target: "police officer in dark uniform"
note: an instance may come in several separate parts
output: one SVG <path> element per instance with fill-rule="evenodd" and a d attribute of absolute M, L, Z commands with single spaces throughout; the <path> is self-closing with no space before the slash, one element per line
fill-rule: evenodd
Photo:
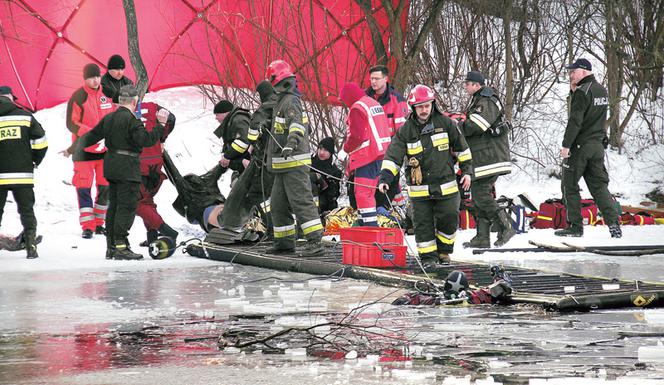
<path fill-rule="evenodd" d="M 252 208 L 258 206 L 264 222 L 268 229 L 271 224 L 268 215 L 270 207 L 269 201 L 274 177 L 267 169 L 266 149 L 270 136 L 266 131 L 270 129 L 273 110 L 277 105 L 278 97 L 269 81 L 263 81 L 256 86 L 262 105 L 252 114 L 247 136 L 247 140 L 252 147 L 250 163 L 234 185 L 226 200 L 222 211 L 218 216 L 218 222 L 222 228 L 239 232 L 250 217 Z"/>
<path fill-rule="evenodd" d="M 222 155 L 219 164 L 225 168 L 229 168 L 237 173 L 237 176 L 243 172 L 245 168 L 249 163 L 250 155 L 248 151 L 250 144 L 248 137 L 249 133 L 251 116 L 248 110 L 239 107 L 227 100 L 222 100 L 215 105 L 214 110 L 215 116 L 220 125 L 215 129 L 214 135 L 223 140 Z"/>
<path fill-rule="evenodd" d="M 33 208 L 35 202 L 34 189 L 34 168 L 41 163 L 47 151 L 48 145 L 44 130 L 34 117 L 28 112 L 14 104 L 15 97 L 10 87 L 1 85 L 0 90 L 0 221 L 1 223 L 8 192 L 12 191 L 24 230 L 23 235 L 27 252 L 27 259 L 38 258 L 36 243 L 37 222 Z"/>
<path fill-rule="evenodd" d="M 490 232 L 492 223 L 498 224 L 499 228 L 498 238 L 494 245 L 501 246 L 508 242 L 515 234 L 508 213 L 504 210 L 500 209 L 492 193 L 493 187 L 499 176 L 511 173 L 511 165 L 509 153 L 508 126 L 503 120 L 503 107 L 495 90 L 485 85 L 485 78 L 483 74 L 477 71 L 469 71 L 464 82 L 464 89 L 471 97 L 466 113 L 466 119 L 460 122 L 460 127 L 473 154 L 473 163 L 475 175 L 471 190 L 472 199 L 477 212 L 477 234 L 468 242 L 464 243 L 463 247 L 490 248 Z"/>
<path fill-rule="evenodd" d="M 418 253 L 425 266 L 451 262 L 449 255 L 453 252 L 459 218 L 460 197 L 454 167 L 454 151 L 463 174 L 462 183 L 464 190 L 470 188 L 473 171 L 471 150 L 454 122 L 440 112 L 435 104 L 435 96 L 433 90 L 424 85 L 417 85 L 412 90 L 407 100 L 413 110 L 406 122 L 393 137 L 382 163 L 378 188 L 381 193 L 386 193 L 392 180 L 398 173 L 405 158 L 407 158 L 407 190 L 412 203 L 414 228 Z"/>
<path fill-rule="evenodd" d="M 560 153 L 563 160 L 562 179 L 562 191 L 567 214 L 567 220 L 570 226 L 566 229 L 556 231 L 555 235 L 579 237 L 583 235 L 583 225 L 581 212 L 579 180 L 583 177 L 591 194 L 608 225 L 611 237 L 620 238 L 622 234 L 619 223 L 619 214 L 613 198 L 608 190 L 609 177 L 604 164 L 604 151 L 608 141 L 605 125 L 608 107 L 608 95 L 606 89 L 597 82 L 592 72 L 592 65 L 587 59 L 579 58 L 572 64 L 567 66 L 571 89 L 568 100 L 569 116 Z"/>
<path fill-rule="evenodd" d="M 305 257 L 313 257 L 325 255 L 325 251 L 321 241 L 323 227 L 313 199 L 308 167 L 311 163 L 309 141 L 310 134 L 308 117 L 302 108 L 299 91 L 297 88 L 295 76 L 289 64 L 282 60 L 276 60 L 268 66 L 267 75 L 280 99 L 274 110 L 267 153 L 269 169 L 275 176 L 271 197 L 271 207 L 274 236 L 274 247 L 270 249 L 270 253 L 295 253 L 295 241 L 297 233 L 293 219 L 294 214 L 306 240 L 305 248 L 299 255 Z"/>
<path fill-rule="evenodd" d="M 134 86 L 127 85 L 120 88 L 119 99 L 119 108 L 114 112 L 106 116 L 89 132 L 78 139 L 77 148 L 85 148 L 103 139 L 108 149 L 104 159 L 104 176 L 109 182 L 109 207 L 106 220 L 107 226 L 107 250 L 106 259 L 130 260 L 143 259 L 142 255 L 135 253 L 131 250 L 127 237 L 134 220 L 140 193 L 141 177 L 139 155 L 143 148 L 154 145 L 161 137 L 170 112 L 164 108 L 157 112 L 157 123 L 151 132 L 147 132 L 141 120 L 137 118 L 134 112 L 138 103 L 138 92 Z"/>

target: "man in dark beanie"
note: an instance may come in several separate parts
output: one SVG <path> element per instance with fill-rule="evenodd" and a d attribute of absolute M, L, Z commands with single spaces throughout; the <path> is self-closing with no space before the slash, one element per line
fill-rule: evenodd
<path fill-rule="evenodd" d="M 140 194 L 141 176 L 139 155 L 143 148 L 151 146 L 158 142 L 161 137 L 170 112 L 165 109 L 160 109 L 157 113 L 157 123 L 151 132 L 146 131 L 143 123 L 134 113 L 138 103 L 138 92 L 134 86 L 126 85 L 121 88 L 119 95 L 119 106 L 117 111 L 104 117 L 92 130 L 80 138 L 77 145 L 77 149 L 82 149 L 104 139 L 108 148 L 104 162 L 104 173 L 110 183 L 109 204 L 107 223 L 107 259 L 130 260 L 142 259 L 142 255 L 132 252 L 128 240 L 128 233 L 133 223 Z"/>
<path fill-rule="evenodd" d="M 469 71 L 464 82 L 464 87 L 471 99 L 466 110 L 466 119 L 459 122 L 459 127 L 464 135 L 472 153 L 473 165 L 475 172 L 475 176 L 471 186 L 472 201 L 477 210 L 477 235 L 469 241 L 463 244 L 464 247 L 481 248 L 490 248 L 490 231 L 492 224 L 496 224 L 499 228 L 498 238 L 494 245 L 501 246 L 508 242 L 511 237 L 515 235 L 510 218 L 506 211 L 499 207 L 492 193 L 493 187 L 498 177 L 511 172 L 511 164 L 509 152 L 508 130 L 503 118 L 504 114 L 503 107 L 496 90 L 485 85 L 485 78 L 483 74 L 477 71 Z"/>
<path fill-rule="evenodd" d="M 310 175 L 312 182 L 312 191 L 314 199 L 318 198 L 318 205 L 321 216 L 330 211 L 338 207 L 337 200 L 340 194 L 340 181 L 342 174 L 341 170 L 333 164 L 333 157 L 335 153 L 335 145 L 333 137 L 326 137 L 319 142 L 316 154 L 312 156 L 312 168 L 310 171 Z"/>
<path fill-rule="evenodd" d="M 214 135 L 223 140 L 221 159 L 219 163 L 222 167 L 231 169 L 239 174 L 243 171 L 249 163 L 250 155 L 248 150 L 250 145 L 248 137 L 249 133 L 251 116 L 248 110 L 239 107 L 227 100 L 222 100 L 216 104 L 213 111 L 216 119 L 220 124 L 214 131 Z"/>
<path fill-rule="evenodd" d="M 107 66 L 107 73 L 102 78 L 101 83 L 104 95 L 112 99 L 114 103 L 118 103 L 118 96 L 121 87 L 125 85 L 133 85 L 133 81 L 125 76 L 124 77 L 125 61 L 122 56 L 115 54 L 109 58 Z"/>
<path fill-rule="evenodd" d="M 99 65 L 90 62 L 83 69 L 84 85 L 73 93 L 67 105 L 66 118 L 66 125 L 72 134 L 72 146 L 66 151 L 73 155 L 74 173 L 72 184 L 76 189 L 79 208 L 79 221 L 82 228 L 82 238 L 87 239 L 93 238 L 93 233 L 104 234 L 104 224 L 108 201 L 108 181 L 104 178 L 103 165 L 103 159 L 107 148 L 102 144 L 95 144 L 87 148 L 76 149 L 75 141 L 89 131 L 106 115 L 114 111 L 115 107 L 110 98 L 104 95 L 100 86 L 101 79 Z M 96 185 L 96 197 L 93 203 L 91 188 L 92 189 L 94 181 Z"/>

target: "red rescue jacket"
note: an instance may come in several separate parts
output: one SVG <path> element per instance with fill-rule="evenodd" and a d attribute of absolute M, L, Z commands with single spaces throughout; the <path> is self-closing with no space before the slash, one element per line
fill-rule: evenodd
<path fill-rule="evenodd" d="M 101 85 L 95 90 L 84 85 L 73 93 L 67 105 L 66 120 L 67 127 L 72 133 L 72 144 L 79 137 L 92 130 L 99 121 L 106 115 L 114 111 L 116 107 L 113 103 L 111 98 L 104 96 Z M 99 154 L 104 153 L 107 149 L 102 141 L 84 149 L 85 152 Z"/>
<path fill-rule="evenodd" d="M 382 106 L 386 114 L 388 123 L 392 131 L 391 135 L 394 135 L 399 128 L 405 124 L 410 111 L 406 99 L 388 83 L 386 90 L 383 94 L 377 96 L 374 90 L 370 87 L 365 90 L 366 94 L 379 102 Z"/>
<path fill-rule="evenodd" d="M 151 170 L 152 169 L 158 172 L 160 171 L 163 165 L 162 144 L 173 130 L 175 122 L 175 116 L 170 112 L 167 122 L 164 126 L 164 130 L 160 141 L 149 147 L 144 147 L 140 154 L 140 163 L 141 175 L 149 175 Z M 158 110 L 162 107 L 155 103 L 151 102 L 141 103 L 141 119 L 144 123 L 146 131 L 151 132 L 155 126 L 157 121 L 156 115 Z"/>
<path fill-rule="evenodd" d="M 348 154 L 349 159 L 348 170 L 352 171 L 377 160 L 382 160 L 391 141 L 392 135 L 385 112 L 380 104 L 369 96 L 363 96 L 351 106 L 347 122 L 349 127 L 347 137 L 343 148 Z"/>

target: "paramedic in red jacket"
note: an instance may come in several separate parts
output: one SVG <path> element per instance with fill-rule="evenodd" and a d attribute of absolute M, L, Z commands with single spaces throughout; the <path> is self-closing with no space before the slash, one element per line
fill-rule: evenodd
<path fill-rule="evenodd" d="M 147 231 L 147 241 L 141 244 L 141 246 L 147 246 L 152 242 L 162 235 L 170 237 L 175 241 L 178 235 L 178 232 L 165 223 L 161 215 L 158 213 L 154 198 L 166 177 L 163 171 L 163 144 L 168 136 L 174 128 L 176 118 L 173 113 L 169 113 L 161 138 L 157 143 L 149 147 L 145 147 L 140 154 L 141 185 L 140 190 L 141 197 L 137 206 L 136 215 L 142 218 Z M 151 132 L 155 126 L 157 121 L 157 112 L 164 107 L 152 102 L 145 102 L 141 104 L 141 119 L 144 123 L 147 132 Z"/>
<path fill-rule="evenodd" d="M 348 130 L 343 148 L 348 154 L 348 172 L 354 173 L 355 179 L 354 193 L 358 208 L 364 226 L 377 226 L 377 218 L 375 193 L 382 160 L 391 140 L 391 131 L 387 121 L 387 117 L 383 108 L 377 101 L 366 95 L 362 89 L 356 83 L 348 83 L 341 90 L 340 97 L 344 104 L 350 108 L 349 114 L 347 118 Z"/>
<path fill-rule="evenodd" d="M 103 174 L 103 160 L 106 149 L 103 141 L 79 151 L 72 146 L 74 166 L 74 174 L 72 182 L 77 192 L 79 211 L 79 219 L 82 229 L 82 237 L 86 239 L 92 238 L 93 233 L 105 234 L 104 224 L 108 202 L 108 183 Z M 84 85 L 73 93 L 67 105 L 66 120 L 66 125 L 72 134 L 72 142 L 91 130 L 104 116 L 115 110 L 115 106 L 110 98 L 102 93 L 100 68 L 97 64 L 88 63 L 83 70 Z M 93 205 L 91 191 L 94 182 L 96 182 L 96 198 Z"/>

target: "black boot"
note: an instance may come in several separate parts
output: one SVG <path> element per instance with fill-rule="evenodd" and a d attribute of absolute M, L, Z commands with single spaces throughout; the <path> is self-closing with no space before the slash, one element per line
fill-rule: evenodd
<path fill-rule="evenodd" d="M 104 226 L 100 225 L 97 225 L 95 229 L 94 233 L 98 235 L 104 235 L 106 234 L 106 230 L 105 230 Z"/>
<path fill-rule="evenodd" d="M 619 223 L 609 224 L 608 226 L 610 233 L 611 237 L 614 238 L 621 238 L 622 236 L 622 231 L 620 227 Z"/>
<path fill-rule="evenodd" d="M 296 251 L 295 246 L 290 247 L 285 245 L 280 245 L 275 242 L 268 248 L 264 251 L 268 254 L 280 255 L 284 255 L 289 254 L 294 255 Z"/>
<path fill-rule="evenodd" d="M 583 228 L 581 227 L 576 226 L 572 225 L 566 229 L 563 229 L 555 231 L 554 233 L 556 236 L 569 237 L 582 237 L 583 235 Z"/>
<path fill-rule="evenodd" d="M 139 260 L 144 258 L 141 254 L 135 253 L 130 249 L 129 244 L 127 240 L 123 240 L 121 241 L 116 241 L 114 246 L 115 246 L 113 250 L 111 250 L 110 259 L 119 260 Z"/>
<path fill-rule="evenodd" d="M 25 232 L 25 246 L 27 253 L 26 259 L 35 259 L 39 257 L 38 252 L 37 254 L 36 230 L 29 230 Z"/>
<path fill-rule="evenodd" d="M 165 223 L 164 223 L 158 228 L 158 232 L 162 235 L 168 236 L 169 237 L 176 241 L 179 234 L 178 232 Z"/>
<path fill-rule="evenodd" d="M 463 243 L 464 248 L 490 248 L 490 232 L 491 222 L 487 218 L 479 217 L 477 221 L 477 232 L 475 236 L 468 242 Z"/>
<path fill-rule="evenodd" d="M 147 229 L 147 236 L 146 240 L 140 243 L 139 246 L 142 247 L 147 247 L 158 238 L 158 231 L 153 229 L 149 229 L 148 231 Z"/>
<path fill-rule="evenodd" d="M 512 222 L 508 214 L 504 209 L 500 209 L 495 217 L 497 222 L 499 223 L 500 229 L 498 234 L 498 238 L 494 245 L 498 247 L 505 245 L 516 233 L 512 226 Z"/>
<path fill-rule="evenodd" d="M 325 256 L 325 249 L 321 241 L 307 241 L 302 251 L 297 256 L 308 258 L 312 258 Z"/>

